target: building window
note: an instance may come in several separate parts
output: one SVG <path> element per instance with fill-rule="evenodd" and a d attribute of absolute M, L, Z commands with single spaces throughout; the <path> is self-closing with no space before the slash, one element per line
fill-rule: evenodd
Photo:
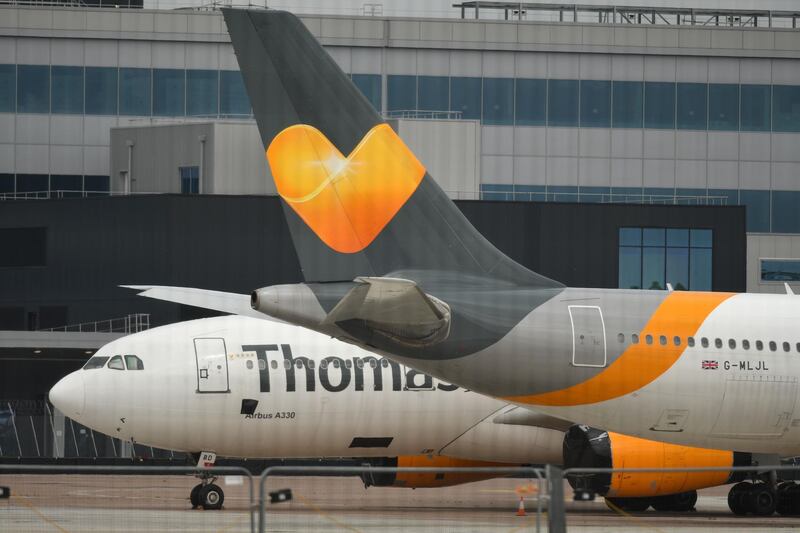
<path fill-rule="evenodd" d="M 192 116 L 214 117 L 218 116 L 218 104 L 219 72 L 216 70 L 187 70 L 187 91 L 186 114 Z"/>
<path fill-rule="evenodd" d="M 738 131 L 739 127 L 739 86 L 735 84 L 710 84 L 708 100 L 709 102 L 709 118 L 708 129 L 722 131 Z"/>
<path fill-rule="evenodd" d="M 707 85 L 702 83 L 677 83 L 677 129 L 700 130 L 707 130 Z"/>
<path fill-rule="evenodd" d="M 747 190 L 741 189 L 739 204 L 746 206 L 746 232 L 770 232 L 770 191 L 766 190 Z"/>
<path fill-rule="evenodd" d="M 645 82 L 645 96 L 644 127 L 658 129 L 673 129 L 675 125 L 675 83 L 669 82 Z"/>
<path fill-rule="evenodd" d="M 181 116 L 185 115 L 185 71 L 181 69 L 153 69 L 153 116 Z"/>
<path fill-rule="evenodd" d="M 48 66 L 32 65 L 19 65 L 17 71 L 17 112 L 22 113 L 49 113 L 50 109 L 49 95 L 50 83 L 50 70 Z"/>
<path fill-rule="evenodd" d="M 181 183 L 181 194 L 199 194 L 199 166 L 179 166 L 179 172 Z"/>
<path fill-rule="evenodd" d="M 381 106 L 382 102 L 381 95 L 381 76 L 376 74 L 353 74 L 351 78 L 353 82 L 359 90 L 370 102 L 377 112 L 381 112 Z"/>
<path fill-rule="evenodd" d="M 85 72 L 85 113 L 91 115 L 117 115 L 118 84 L 118 69 L 109 67 L 86 67 Z"/>
<path fill-rule="evenodd" d="M 460 112 L 460 119 L 476 120 L 480 120 L 481 116 L 481 85 L 482 79 L 477 77 L 452 77 L 450 85 L 450 110 L 456 112 Z"/>
<path fill-rule="evenodd" d="M 712 268 L 712 230 L 706 229 L 672 228 L 638 228 L 624 227 L 619 229 L 619 288 L 663 290 L 668 282 L 676 290 L 711 290 Z"/>
<path fill-rule="evenodd" d="M 449 77 L 443 76 L 418 76 L 418 85 L 417 108 L 421 110 L 430 111 L 442 111 L 447 112 L 449 109 Z"/>
<path fill-rule="evenodd" d="M 120 82 L 119 93 L 119 114 L 131 116 L 150 116 L 151 112 L 151 70 L 140 68 L 119 68 L 119 75 Z"/>
<path fill-rule="evenodd" d="M 800 259 L 760 259 L 760 277 L 761 281 L 770 282 L 800 282 Z"/>
<path fill-rule="evenodd" d="M 580 83 L 580 123 L 581 127 L 601 127 L 606 128 L 610 127 L 611 121 L 611 82 L 607 81 L 589 80 L 582 80 Z"/>
<path fill-rule="evenodd" d="M 240 71 L 220 71 L 220 115 L 227 116 L 241 117 L 250 115 L 250 102 L 245 88 L 243 79 Z"/>
<path fill-rule="evenodd" d="M 110 180 L 109 176 L 101 175 L 86 175 L 84 178 L 84 192 L 86 196 L 105 196 L 109 195 L 110 189 Z"/>
<path fill-rule="evenodd" d="M 545 125 L 546 121 L 547 83 L 544 79 L 515 79 L 515 122 L 517 125 L 534 126 L 540 126 Z"/>
<path fill-rule="evenodd" d="M 791 86 L 773 85 L 772 127 L 773 131 L 782 132 L 800 132 L 800 86 Z"/>
<path fill-rule="evenodd" d="M 417 91 L 417 80 L 416 76 L 402 75 L 389 75 L 387 81 L 387 107 L 389 111 L 401 111 L 417 110 L 417 105 L 416 99 Z"/>
<path fill-rule="evenodd" d="M 741 85 L 740 109 L 741 123 L 741 131 L 770 131 L 771 127 L 770 117 L 771 101 L 771 87 L 768 85 Z"/>
<path fill-rule="evenodd" d="M 0 67 L 0 112 L 14 112 L 16 104 L 16 65 L 8 64 L 2 64 Z"/>
<path fill-rule="evenodd" d="M 84 100 L 83 89 L 84 91 L 84 76 L 83 67 L 51 66 L 51 112 L 57 114 L 83 114 L 84 110 L 83 104 Z"/>
<path fill-rule="evenodd" d="M 514 86 L 512 78 L 485 78 L 483 82 L 483 123 L 493 125 L 513 125 L 514 104 L 513 100 L 514 94 Z"/>
<path fill-rule="evenodd" d="M 800 192 L 796 191 L 772 191 L 771 231 L 775 233 L 800 233 L 800 208 Z"/>
<path fill-rule="evenodd" d="M 50 175 L 50 189 L 51 197 L 61 198 L 62 197 L 81 197 L 83 194 L 83 175 Z"/>
<path fill-rule="evenodd" d="M 578 126 L 579 97 L 579 82 L 576 80 L 560 80 L 552 79 L 548 81 L 548 125 L 552 126 L 573 127 Z"/>
<path fill-rule="evenodd" d="M 643 123 L 643 82 L 613 81 L 613 117 L 612 124 L 614 128 L 641 128 Z"/>

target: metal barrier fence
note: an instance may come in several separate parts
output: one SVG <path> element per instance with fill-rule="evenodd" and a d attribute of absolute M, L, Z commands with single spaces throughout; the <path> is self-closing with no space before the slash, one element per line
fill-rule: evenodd
<path fill-rule="evenodd" d="M 266 481 L 271 476 L 282 475 L 299 476 L 328 475 L 346 475 L 416 473 L 453 474 L 491 474 L 500 477 L 518 475 L 524 475 L 528 477 L 536 477 L 538 486 L 535 525 L 537 533 L 541 532 L 541 520 L 543 499 L 549 499 L 552 488 L 547 486 L 546 479 L 557 479 L 560 487 L 562 477 L 554 472 L 547 476 L 546 470 L 554 467 L 547 466 L 545 470 L 532 467 L 449 467 L 443 468 L 421 467 L 378 467 L 366 465 L 354 467 L 320 466 L 294 467 L 277 466 L 266 468 L 259 478 L 258 499 L 258 533 L 264 533 L 268 525 L 266 520 L 265 511 L 266 500 L 265 489 Z M 553 529 L 552 524 L 547 530 L 551 532 L 565 531 L 557 528 Z"/>

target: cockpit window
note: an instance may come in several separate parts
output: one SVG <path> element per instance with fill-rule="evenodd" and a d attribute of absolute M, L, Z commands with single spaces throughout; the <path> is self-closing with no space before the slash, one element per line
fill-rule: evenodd
<path fill-rule="evenodd" d="M 126 365 L 128 370 L 144 370 L 144 366 L 142 360 L 138 356 L 134 355 L 125 355 L 124 357 Z"/>
<path fill-rule="evenodd" d="M 83 367 L 84 371 L 85 370 L 95 369 L 104 367 L 109 358 L 108 356 L 92 356 Z"/>
<path fill-rule="evenodd" d="M 125 368 L 122 357 L 118 355 L 112 357 L 108 364 L 108 368 L 118 370 L 125 370 Z"/>

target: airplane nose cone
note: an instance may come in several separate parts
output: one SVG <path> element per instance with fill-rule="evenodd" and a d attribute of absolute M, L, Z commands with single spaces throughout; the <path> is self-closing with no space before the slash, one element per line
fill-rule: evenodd
<path fill-rule="evenodd" d="M 70 374 L 61 379 L 49 392 L 49 397 L 52 404 L 68 417 L 75 418 L 79 416 L 83 413 L 85 406 L 85 394 L 83 377 L 79 371 Z"/>

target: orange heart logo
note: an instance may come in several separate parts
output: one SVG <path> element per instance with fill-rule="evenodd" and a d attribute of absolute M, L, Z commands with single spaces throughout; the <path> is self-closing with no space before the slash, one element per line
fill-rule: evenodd
<path fill-rule="evenodd" d="M 353 253 L 361 251 L 373 241 L 415 191 L 425 174 L 425 168 L 388 124 L 378 124 L 370 130 L 346 158 L 317 128 L 300 124 L 291 126 L 280 132 L 269 145 L 266 154 L 278 192 L 281 196 L 325 244 L 339 253 Z"/>

